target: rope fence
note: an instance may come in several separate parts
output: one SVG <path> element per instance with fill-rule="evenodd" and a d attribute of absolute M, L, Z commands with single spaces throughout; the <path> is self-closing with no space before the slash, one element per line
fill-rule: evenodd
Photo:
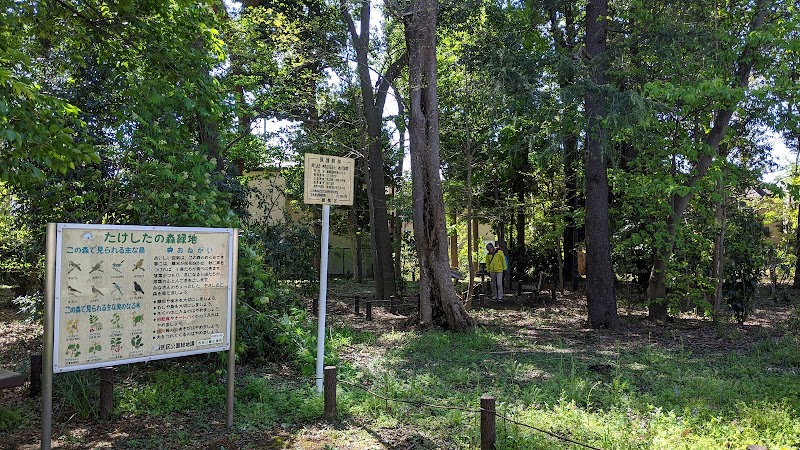
<path fill-rule="evenodd" d="M 496 410 L 496 398 L 488 395 L 481 396 L 479 409 L 430 404 L 425 402 L 392 398 L 374 392 L 360 385 L 336 379 L 337 370 L 335 366 L 325 366 L 324 371 L 323 383 L 324 389 L 324 416 L 326 420 L 334 419 L 338 414 L 336 403 L 336 391 L 337 383 L 364 391 L 370 395 L 386 402 L 388 409 L 388 402 L 393 402 L 411 405 L 417 407 L 426 407 L 434 409 L 449 410 L 480 414 L 480 450 L 490 450 L 495 449 L 496 439 L 496 419 L 498 418 L 506 422 L 542 433 L 561 441 L 570 443 L 590 450 L 604 450 L 557 433 L 517 421 L 507 416 L 499 414 Z"/>

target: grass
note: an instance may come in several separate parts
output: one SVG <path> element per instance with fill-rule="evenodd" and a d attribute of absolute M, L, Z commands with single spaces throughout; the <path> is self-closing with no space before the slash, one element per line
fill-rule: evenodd
<path fill-rule="evenodd" d="M 800 385 L 795 372 L 800 366 L 800 347 L 796 336 L 767 341 L 746 352 L 700 355 L 684 350 L 673 351 L 647 346 L 632 352 L 613 348 L 608 356 L 578 351 L 563 344 L 529 345 L 525 352 L 507 353 L 492 352 L 496 347 L 514 340 L 495 329 L 480 328 L 469 334 L 434 332 L 418 335 L 410 333 L 394 340 L 401 344 L 389 350 L 372 369 L 354 374 L 354 379 L 384 397 L 457 408 L 442 410 L 433 407 L 386 402 L 357 389 L 342 388 L 347 413 L 381 427 L 401 427 L 419 430 L 443 443 L 453 443 L 462 448 L 477 445 L 476 414 L 465 411 L 477 409 L 479 396 L 486 393 L 497 397 L 499 415 L 605 449 L 657 448 L 742 448 L 755 442 L 773 448 L 792 448 L 800 443 Z M 499 448 L 503 449 L 530 448 L 573 448 L 530 428 L 499 420 Z"/>
<path fill-rule="evenodd" d="M 715 330 L 711 323 L 700 323 L 710 340 L 700 347 L 680 328 L 665 328 L 669 342 L 589 331 L 548 322 L 540 311 L 476 312 L 482 325 L 467 333 L 405 331 L 341 316 L 329 328 L 330 344 L 337 349 L 340 358 L 338 397 L 340 420 L 332 424 L 322 423 L 323 399 L 314 392 L 313 381 L 252 363 L 242 366 L 236 387 L 235 428 L 226 437 L 250 443 L 254 435 L 275 437 L 267 448 L 284 448 L 283 441 L 299 443 L 306 439 L 321 439 L 326 448 L 349 448 L 347 442 L 372 441 L 377 449 L 381 440 L 398 448 L 480 448 L 479 399 L 484 393 L 497 397 L 497 449 L 583 449 L 530 427 L 534 427 L 601 449 L 742 449 L 751 444 L 762 444 L 773 450 L 800 448 L 800 326 L 787 322 L 784 334 L 755 329 Z M 221 435 L 211 419 L 224 422 L 225 386 L 221 365 L 206 357 L 123 366 L 118 372 L 115 388 L 115 418 L 134 418 L 139 425 L 164 416 L 177 427 L 160 426 L 164 433 L 131 435 L 118 443 L 121 448 L 204 447 L 208 434 Z M 96 421 L 97 385 L 93 371 L 57 375 L 55 387 L 56 404 L 66 404 L 67 414 Z M 21 408 L 0 406 L 0 432 L 9 433 L 21 427 L 36 427 L 35 415 Z M 721 345 L 726 342 L 739 342 L 749 337 L 749 345 Z M 550 334 L 538 333 L 546 328 L 556 331 Z"/>
<path fill-rule="evenodd" d="M 530 425 L 594 447 L 606 449 L 704 449 L 743 448 L 750 444 L 767 445 L 770 449 L 795 448 L 800 444 L 800 379 L 800 340 L 794 335 L 768 339 L 745 351 L 694 354 L 684 347 L 669 349 L 650 344 L 633 348 L 616 343 L 609 348 L 582 349 L 567 341 L 535 342 L 494 325 L 461 334 L 439 331 L 425 333 L 393 331 L 381 335 L 340 327 L 333 330 L 332 339 L 335 347 L 383 348 L 361 364 L 340 366 L 339 409 L 341 416 L 372 428 L 412 430 L 438 447 L 477 448 L 480 441 L 478 399 L 486 393 L 498 398 L 498 449 L 580 448 L 526 426 Z M 316 395 L 311 384 L 283 383 L 260 375 L 250 375 L 237 383 L 235 427 L 240 431 L 297 428 L 318 421 L 322 415 L 322 398 Z M 119 413 L 159 415 L 189 410 L 200 412 L 218 410 L 224 403 L 224 385 L 211 374 L 204 377 L 175 368 L 152 371 L 144 381 L 129 384 L 118 394 Z"/>

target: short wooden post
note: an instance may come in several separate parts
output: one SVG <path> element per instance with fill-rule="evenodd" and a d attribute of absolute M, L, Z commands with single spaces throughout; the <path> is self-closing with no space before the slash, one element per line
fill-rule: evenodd
<path fill-rule="evenodd" d="M 323 389 L 324 395 L 324 419 L 329 420 L 334 419 L 338 416 L 337 407 L 336 391 L 337 387 L 337 370 L 336 366 L 325 366 L 324 371 Z"/>
<path fill-rule="evenodd" d="M 480 293 L 478 296 L 478 303 L 480 307 L 484 307 L 485 303 L 485 295 L 484 293 Z"/>
<path fill-rule="evenodd" d="M 368 321 L 372 321 L 372 301 L 368 300 L 367 302 L 366 300 L 366 320 Z"/>
<path fill-rule="evenodd" d="M 110 418 L 113 407 L 113 389 L 114 367 L 106 367 L 98 369 L 100 380 L 100 418 L 103 420 L 107 420 Z"/>
<path fill-rule="evenodd" d="M 42 385 L 41 383 L 42 365 L 42 354 L 35 353 L 30 355 L 30 380 L 29 393 L 30 397 L 34 397 L 40 394 Z"/>
<path fill-rule="evenodd" d="M 394 295 L 390 295 L 389 298 L 389 310 L 391 314 L 395 314 L 396 298 Z"/>
<path fill-rule="evenodd" d="M 359 296 L 355 296 L 354 299 L 354 312 L 357 316 L 360 312 L 360 298 Z"/>
<path fill-rule="evenodd" d="M 523 289 L 523 285 L 521 281 L 518 281 L 517 284 L 517 295 L 520 296 L 522 295 Z"/>
<path fill-rule="evenodd" d="M 417 304 L 417 312 L 419 313 L 421 310 L 421 294 L 419 293 L 416 294 Z"/>
<path fill-rule="evenodd" d="M 494 450 L 496 441 L 496 412 L 495 407 L 496 399 L 492 396 L 485 395 L 480 397 L 481 421 L 481 426 L 480 430 L 481 434 L 481 450 Z"/>
<path fill-rule="evenodd" d="M 315 296 L 315 297 L 312 298 L 312 312 L 311 310 L 312 315 L 317 315 L 319 310 L 319 298 Z"/>

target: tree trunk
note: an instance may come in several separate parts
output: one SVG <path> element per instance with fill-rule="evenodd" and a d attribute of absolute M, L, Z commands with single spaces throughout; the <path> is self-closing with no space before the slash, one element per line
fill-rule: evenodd
<path fill-rule="evenodd" d="M 795 268 L 795 272 L 793 280 L 793 289 L 800 289 L 800 201 L 798 201 L 797 210 L 797 223 L 795 233 L 795 253 L 797 257 Z"/>
<path fill-rule="evenodd" d="M 718 181 L 717 187 L 720 200 L 715 202 L 715 218 L 716 223 L 719 228 L 714 245 L 714 252 L 712 265 L 713 275 L 715 282 L 715 292 L 713 304 L 713 316 L 716 321 L 721 317 L 723 310 L 722 288 L 724 283 L 724 257 L 726 221 L 725 200 L 723 189 L 722 182 Z"/>
<path fill-rule="evenodd" d="M 603 91 L 606 86 L 605 73 L 607 69 L 606 24 L 606 17 L 608 13 L 608 0 L 588 0 L 586 10 L 586 49 L 593 65 L 592 80 L 594 85 L 585 95 L 587 122 L 586 201 L 587 265 L 587 296 L 589 325 L 593 328 L 606 328 L 617 329 L 620 325 L 617 313 L 613 272 L 610 251 L 610 234 L 608 212 L 608 192 L 607 161 L 605 152 L 606 140 L 601 129 L 601 124 L 607 113 L 606 96 Z"/>
<path fill-rule="evenodd" d="M 451 212 L 450 215 L 451 220 L 452 232 L 450 235 L 450 240 L 449 244 L 450 252 L 450 267 L 457 270 L 459 266 L 458 261 L 458 245 L 457 222 L 457 215 L 455 212 Z"/>
<path fill-rule="evenodd" d="M 409 85 L 411 109 L 409 127 L 412 181 L 413 215 L 414 230 L 420 266 L 420 321 L 426 325 L 431 325 L 443 315 L 448 328 L 455 330 L 467 329 L 474 326 L 474 321 L 467 313 L 454 289 L 448 264 L 446 226 L 440 172 L 439 143 L 439 117 L 437 93 L 436 26 L 438 0 L 413 0 L 404 15 L 405 34 L 409 61 Z"/>
<path fill-rule="evenodd" d="M 398 179 L 402 179 L 403 171 L 403 163 L 405 155 L 405 138 L 406 128 L 405 119 L 406 121 L 403 99 L 397 89 L 393 86 L 394 95 L 397 103 L 398 111 L 397 119 L 395 121 L 399 136 L 399 141 L 398 145 L 400 153 L 396 168 Z M 394 215 L 396 224 L 395 225 L 393 238 L 395 255 L 394 266 L 396 280 L 402 280 L 403 276 L 402 271 L 402 244 L 403 222 L 397 216 L 396 207 Z M 401 188 L 399 181 L 396 192 Z"/>
<path fill-rule="evenodd" d="M 373 270 L 377 297 L 385 299 L 396 294 L 396 290 L 391 241 L 389 229 L 383 154 L 383 111 L 389 87 L 405 65 L 407 61 L 405 53 L 391 63 L 379 80 L 375 91 L 371 80 L 369 64 L 370 23 L 370 1 L 362 0 L 360 12 L 360 34 L 356 27 L 345 0 L 340 0 L 340 9 L 350 34 L 356 54 L 357 70 L 367 128 L 368 146 L 367 158 L 368 162 L 368 171 L 366 175 L 370 216 L 371 238 L 373 261 Z"/>
<path fill-rule="evenodd" d="M 800 289 L 800 201 L 798 201 L 797 210 L 797 223 L 795 240 L 795 254 L 797 258 L 796 261 L 794 278 L 792 287 L 795 289 Z M 800 155 L 800 133 L 797 136 L 797 140 L 798 148 L 797 146 L 798 155 Z M 794 165 L 797 167 L 797 164 Z"/>
<path fill-rule="evenodd" d="M 682 219 L 692 195 L 691 188 L 685 196 L 672 195 L 672 206 L 673 210 L 667 222 L 668 241 L 666 246 L 660 252 L 656 252 L 647 290 L 647 299 L 649 307 L 649 316 L 651 320 L 669 320 L 666 303 L 666 273 L 667 265 L 673 253 L 677 230 L 677 225 Z M 724 137 L 734 112 L 733 106 L 717 111 L 714 117 L 713 128 L 703 137 L 704 143 L 712 150 L 700 157 L 695 167 L 694 173 L 684 182 L 684 187 L 693 188 L 699 179 L 705 176 L 715 157 L 719 155 L 721 142 Z M 748 87 L 750 74 L 753 68 L 754 62 L 752 55 L 757 49 L 749 42 L 744 48 L 739 58 L 734 75 L 735 86 L 742 89 Z M 750 27 L 751 32 L 762 27 L 766 15 L 765 0 L 758 0 L 755 6 L 753 20 Z"/>

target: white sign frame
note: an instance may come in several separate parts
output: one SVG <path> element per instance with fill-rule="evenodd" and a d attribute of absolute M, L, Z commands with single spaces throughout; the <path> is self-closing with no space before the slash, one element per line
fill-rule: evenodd
<path fill-rule="evenodd" d="M 232 313 L 235 284 L 236 254 L 234 253 L 238 247 L 234 241 L 236 233 L 234 228 L 173 227 L 144 226 L 128 225 L 106 225 L 57 223 L 55 292 L 54 305 L 54 330 L 60 330 L 61 311 L 61 299 L 62 243 L 63 229 L 73 229 L 105 231 L 134 231 L 168 233 L 195 233 L 228 234 L 227 259 L 227 298 L 225 302 L 225 335 L 222 339 L 221 345 L 215 345 L 183 351 L 168 351 L 156 354 L 148 354 L 138 357 L 100 361 L 66 366 L 59 366 L 59 357 L 54 357 L 52 363 L 53 372 L 58 373 L 120 365 L 155 360 L 179 357 L 230 350 L 232 334 L 234 325 L 231 319 L 235 317 Z M 53 356 L 60 354 L 61 343 L 57 333 L 53 335 Z"/>

